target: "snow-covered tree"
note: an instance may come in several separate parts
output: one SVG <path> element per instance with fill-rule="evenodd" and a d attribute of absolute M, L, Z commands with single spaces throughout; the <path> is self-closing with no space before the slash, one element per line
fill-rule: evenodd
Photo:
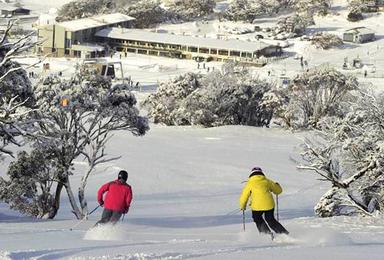
<path fill-rule="evenodd" d="M 359 21 L 364 19 L 363 15 L 363 11 L 366 7 L 366 3 L 364 1 L 358 0 L 351 0 L 348 2 L 348 6 L 349 12 L 347 18 L 348 21 L 354 22 Z"/>
<path fill-rule="evenodd" d="M 279 117 L 283 119 L 284 123 L 291 128 L 319 128 L 319 123 L 323 118 L 333 116 L 342 117 L 346 112 L 347 102 L 351 91 L 356 90 L 358 85 L 357 80 L 353 77 L 345 75 L 332 68 L 326 67 L 321 67 L 312 69 L 299 75 L 294 78 L 293 83 L 286 89 L 280 92 L 281 99 L 285 100 L 284 105 L 280 112 Z"/>
<path fill-rule="evenodd" d="M 99 14 L 112 13 L 116 6 L 115 1 L 111 0 L 75 0 L 64 5 L 59 9 L 58 14 L 56 20 L 60 22 L 65 21 L 83 18 L 90 17 Z"/>
<path fill-rule="evenodd" d="M 16 40 L 9 40 L 9 34 L 15 22 L 11 19 L 4 33 L 0 38 L 0 158 L 2 154 L 8 154 L 12 155 L 12 151 L 6 149 L 6 145 L 10 143 L 17 145 L 21 145 L 20 140 L 15 139 L 17 136 L 24 135 L 28 133 L 31 128 L 31 123 L 28 119 L 28 114 L 34 105 L 34 100 L 31 83 L 24 68 L 18 63 L 12 60 L 31 48 L 34 44 L 29 34 L 24 36 L 23 36 Z"/>
<path fill-rule="evenodd" d="M 331 0 L 296 0 L 294 3 L 294 9 L 295 9 L 297 13 L 307 13 L 312 14 L 327 15 L 331 6 Z"/>
<path fill-rule="evenodd" d="M 55 217 L 60 205 L 60 196 L 62 188 L 66 189 L 73 212 L 77 218 L 81 218 L 87 214 L 87 205 L 84 193 L 89 175 L 97 164 L 114 159 L 106 157 L 105 146 L 114 131 L 121 130 L 127 130 L 136 135 L 143 135 L 148 129 L 147 119 L 139 116 L 139 112 L 135 106 L 136 100 L 133 94 L 129 92 L 128 86 L 122 85 L 111 87 L 111 82 L 97 75 L 85 71 L 81 71 L 71 79 L 62 81 L 58 78 L 48 78 L 35 89 L 37 103 L 40 109 L 33 114 L 39 122 L 39 132 L 35 140 L 34 147 L 43 151 L 47 150 L 52 152 L 59 161 L 59 165 L 57 169 L 59 178 L 56 188 L 53 209 L 49 218 Z M 86 158 L 89 165 L 82 178 L 78 196 L 80 204 L 79 208 L 70 183 L 70 178 L 73 173 L 73 161 L 82 156 Z"/>
<path fill-rule="evenodd" d="M 169 10 L 173 13 L 179 18 L 185 20 L 202 17 L 206 16 L 212 13 L 216 3 L 214 0 L 172 0 L 169 4 Z"/>
<path fill-rule="evenodd" d="M 312 39 L 311 41 L 313 45 L 317 48 L 322 49 L 328 49 L 341 46 L 342 44 L 343 46 L 343 40 L 339 37 L 336 35 L 328 33 L 320 32 L 315 34 L 314 34 Z"/>
<path fill-rule="evenodd" d="M 144 101 L 144 105 L 148 110 L 149 116 L 153 118 L 156 123 L 164 123 L 168 125 L 202 125 L 207 127 L 221 125 L 239 125 L 268 126 L 271 120 L 273 113 L 271 98 L 267 95 L 273 86 L 252 76 L 246 69 L 228 63 L 221 71 L 216 71 L 204 76 L 193 74 L 189 74 L 183 75 L 169 82 L 162 83 L 157 93 L 151 95 Z"/>
<path fill-rule="evenodd" d="M 229 20 L 240 21 L 245 21 L 252 22 L 256 18 L 262 15 L 266 14 L 270 14 L 277 13 L 282 6 L 286 5 L 285 1 L 273 0 L 233 0 L 230 4 L 224 16 Z"/>
<path fill-rule="evenodd" d="M 278 30 L 283 32 L 294 33 L 298 35 L 300 35 L 304 34 L 307 27 L 313 25 L 314 25 L 313 15 L 309 15 L 308 13 L 304 13 L 300 14 L 296 14 L 286 17 L 280 18 L 277 24 L 277 26 Z"/>
<path fill-rule="evenodd" d="M 354 101 L 350 105 L 348 114 L 342 118 L 333 118 L 323 122 L 322 130 L 316 137 L 306 141 L 302 155 L 305 162 L 299 168 L 315 171 L 322 179 L 331 183 L 332 187 L 320 200 L 314 209 L 317 215 L 323 217 L 339 215 L 353 215 L 357 214 L 370 215 L 375 211 L 383 212 L 384 208 L 384 135 L 384 96 L 362 91 L 362 95 L 356 95 Z"/>
<path fill-rule="evenodd" d="M 187 74 L 179 76 L 169 81 L 165 82 L 161 82 L 159 87 L 156 93 L 152 94 L 146 99 L 144 100 L 143 105 L 148 109 L 148 115 L 152 118 L 155 123 L 163 123 L 167 125 L 174 125 L 177 119 L 175 117 L 173 113 L 181 108 L 181 101 L 191 94 L 192 92 L 201 87 L 201 80 L 202 76 L 198 74 L 191 73 L 187 73 Z"/>
<path fill-rule="evenodd" d="M 51 192 L 52 186 L 59 181 L 60 177 L 57 170 L 59 162 L 58 161 L 54 154 L 47 150 L 44 151 L 34 150 L 29 154 L 24 151 L 19 153 L 18 156 L 17 161 L 11 163 L 7 172 L 8 180 L 0 179 L 0 200 L 3 201 L 9 205 L 11 209 L 17 210 L 24 214 L 39 218 L 49 218 L 54 204 L 54 196 Z"/>
<path fill-rule="evenodd" d="M 158 0 L 139 0 L 132 3 L 125 4 L 118 8 L 118 11 L 126 14 L 135 18 L 136 18 L 135 22 L 135 26 L 139 28 L 145 28 L 150 27 L 163 22 L 170 20 L 173 16 L 166 10 L 161 6 L 161 2 Z"/>

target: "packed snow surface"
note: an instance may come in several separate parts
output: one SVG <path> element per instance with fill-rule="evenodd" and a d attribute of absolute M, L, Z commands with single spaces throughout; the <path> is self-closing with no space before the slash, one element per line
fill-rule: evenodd
<path fill-rule="evenodd" d="M 293 134 L 284 130 L 236 126 L 205 129 L 194 127 L 164 127 L 152 125 L 151 131 L 145 137 L 135 137 L 128 133 L 122 132 L 116 135 L 108 148 L 111 156 L 121 153 L 122 159 L 98 168 L 89 180 L 87 194 L 90 209 L 96 207 L 96 192 L 100 185 L 115 178 L 119 169 L 126 169 L 129 173 L 129 183 L 133 186 L 134 198 L 130 212 L 115 226 L 93 227 L 103 211 L 98 210 L 85 221 L 80 223 L 73 218 L 65 197 L 57 219 L 50 221 L 41 221 L 19 216 L 0 203 L 0 259 L 216 259 L 253 259 L 257 258 L 286 259 L 381 259 L 384 234 L 383 220 L 377 218 L 341 217 L 322 219 L 313 216 L 313 206 L 328 187 L 311 173 L 297 171 L 290 157 L 294 157 L 304 134 Z M 250 211 L 246 211 L 246 228 L 243 232 L 242 215 L 238 210 L 238 197 L 251 168 L 257 165 L 264 169 L 268 177 L 281 183 L 285 191 L 279 198 L 279 213 L 281 222 L 290 232 L 290 236 L 277 236 L 273 242 L 268 236 L 259 235 L 251 218 Z M 76 165 L 78 172 L 72 179 L 74 190 L 79 183 L 83 163 L 79 161 Z"/>
<path fill-rule="evenodd" d="M 312 173 L 298 171 L 292 158 L 296 158 L 304 135 L 281 130 L 238 126 L 204 129 L 196 127 L 167 127 L 151 125 L 151 130 L 143 137 L 133 137 L 130 133 L 120 132 L 113 137 L 107 151 L 111 157 L 121 155 L 121 159 L 99 167 L 90 178 L 86 190 L 89 208 L 97 207 L 96 192 L 101 185 L 114 179 L 121 168 L 130 172 L 128 181 L 133 187 L 134 199 L 129 213 L 115 226 L 92 228 L 101 215 L 102 209 L 98 210 L 83 222 L 75 220 L 64 192 L 59 213 L 55 220 L 45 221 L 24 217 L 8 209 L 7 205 L 0 203 L 0 259 L 127 259 L 131 260 L 156 259 L 292 259 L 296 260 L 313 259 L 383 259 L 384 223 L 383 218 L 339 217 L 322 219 L 314 217 L 313 208 L 321 196 L 330 188 L 327 183 L 322 182 Z M 365 20 L 355 23 L 346 22 L 347 9 L 345 0 L 335 0 L 333 6 L 334 14 L 324 17 L 315 17 L 316 25 L 309 28 L 309 32 L 325 31 L 339 35 L 346 29 L 365 25 L 376 32 L 376 41 L 364 44 L 345 44 L 341 49 L 317 50 L 307 41 L 289 40 L 290 46 L 285 49 L 289 57 L 254 70 L 259 75 L 264 78 L 270 70 L 272 79 L 278 81 L 280 76 L 293 76 L 302 71 L 299 60 L 294 59 L 296 54 L 302 55 L 311 68 L 325 63 L 340 69 L 346 57 L 350 60 L 357 57 L 369 68 L 367 78 L 363 78 L 362 70 L 347 71 L 358 76 L 361 82 L 383 88 L 384 47 L 384 18 L 383 13 L 368 15 Z M 253 166 L 261 166 L 268 177 L 282 184 L 284 190 L 279 199 L 279 214 L 281 222 L 290 232 L 290 236 L 277 236 L 274 241 L 258 233 L 251 217 L 250 211 L 246 211 L 246 227 L 243 231 L 242 214 L 237 210 L 239 194 Z M 190 71 L 206 73 L 195 61 L 171 59 L 131 54 L 122 58 L 118 53 L 109 60 L 122 61 L 124 74 L 144 87 Z M 170 33 L 214 37 L 221 33 L 224 37 L 255 41 L 254 34 L 231 35 L 227 32 L 234 28 L 255 27 L 250 24 L 211 21 L 159 26 L 158 30 L 164 30 Z M 78 59 L 54 59 L 49 57 L 44 61 L 51 63 L 51 72 L 42 72 L 42 65 L 32 68 L 36 73 L 62 73 L 66 77 L 71 76 Z M 50 8 L 58 8 L 70 0 L 51 1 L 21 0 L 22 4 L 31 8 L 33 14 L 47 13 Z M 76 174 L 71 178 L 73 190 L 77 190 L 86 163 L 80 160 L 75 163 Z M 266 17 L 255 21 L 262 27 L 275 25 L 277 17 Z M 0 167 L 0 175 L 4 176 L 9 158 Z M 221 64 L 208 62 L 206 68 L 219 68 Z M 34 63 L 35 59 L 20 59 L 22 64 Z M 146 94 L 138 93 L 140 98 Z"/>

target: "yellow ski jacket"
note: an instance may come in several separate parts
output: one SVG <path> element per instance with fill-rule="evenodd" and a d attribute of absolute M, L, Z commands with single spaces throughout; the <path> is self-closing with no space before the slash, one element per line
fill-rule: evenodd
<path fill-rule="evenodd" d="M 252 210 L 257 211 L 265 211 L 273 209 L 275 206 L 274 200 L 271 193 L 272 192 L 275 194 L 279 194 L 283 191 L 280 185 L 268 179 L 263 175 L 255 175 L 250 177 L 242 192 L 241 196 L 239 200 L 241 210 L 245 210 L 249 197 L 251 198 L 250 206 Z"/>

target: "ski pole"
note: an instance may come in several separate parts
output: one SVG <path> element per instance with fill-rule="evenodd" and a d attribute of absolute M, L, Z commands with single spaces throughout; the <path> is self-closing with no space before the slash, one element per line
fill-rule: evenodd
<path fill-rule="evenodd" d="M 123 214 L 122 221 L 123 223 L 125 215 L 125 214 Z"/>
<path fill-rule="evenodd" d="M 87 217 L 88 216 L 90 215 L 100 207 L 100 205 L 99 205 L 95 208 L 89 213 L 88 213 Z"/>
<path fill-rule="evenodd" d="M 279 220 L 279 204 L 278 195 L 276 195 L 276 216 L 278 222 Z"/>
<path fill-rule="evenodd" d="M 243 230 L 245 233 L 245 210 L 242 210 L 243 214 Z"/>
<path fill-rule="evenodd" d="M 234 215 L 241 211 L 241 209 L 236 209 L 231 211 L 227 213 L 225 214 L 227 215 Z"/>
<path fill-rule="evenodd" d="M 78 226 L 87 219 L 87 217 L 97 210 L 100 206 L 99 204 L 98 206 L 85 216 L 84 217 L 81 221 L 77 223 L 69 229 L 71 231 Z"/>

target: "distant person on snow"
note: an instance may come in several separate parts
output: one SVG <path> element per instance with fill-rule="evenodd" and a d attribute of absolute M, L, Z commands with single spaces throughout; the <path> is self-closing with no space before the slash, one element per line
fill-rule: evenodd
<path fill-rule="evenodd" d="M 249 197 L 251 197 L 251 201 L 250 205 L 252 210 L 252 216 L 255 223 L 260 233 L 264 233 L 272 235 L 270 228 L 277 233 L 281 233 L 288 234 L 289 232 L 275 219 L 274 214 L 275 203 L 271 193 L 272 192 L 277 195 L 282 192 L 281 186 L 277 183 L 270 180 L 266 178 L 261 168 L 259 167 L 254 167 L 252 170 L 246 185 L 243 190 L 239 201 L 241 210 L 245 210 Z M 265 219 L 263 219 L 263 214 Z M 268 224 L 267 226 L 266 221 Z"/>
<path fill-rule="evenodd" d="M 128 212 L 132 199 L 132 191 L 131 186 L 126 183 L 128 177 L 128 173 L 123 170 L 118 173 L 118 179 L 108 183 L 104 184 L 98 191 L 98 196 L 97 198 L 100 206 L 104 206 L 104 210 L 102 214 L 101 220 L 96 223 L 96 225 L 108 223 L 114 224 L 119 221 L 120 217 Z M 108 193 L 104 197 L 104 193 Z"/>

